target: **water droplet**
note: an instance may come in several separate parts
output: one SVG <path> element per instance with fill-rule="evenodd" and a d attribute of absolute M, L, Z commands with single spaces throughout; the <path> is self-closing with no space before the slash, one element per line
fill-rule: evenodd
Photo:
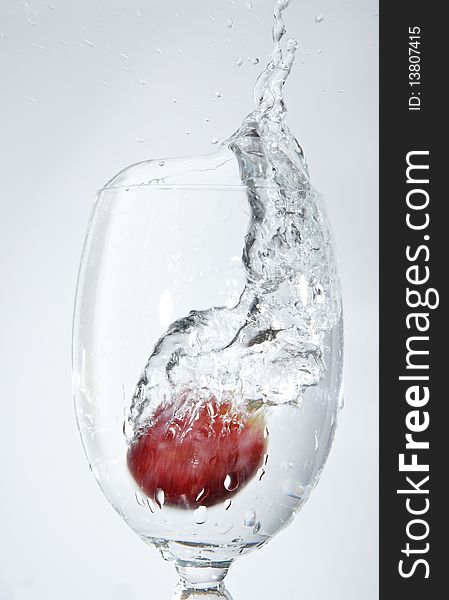
<path fill-rule="evenodd" d="M 191 133 L 191 131 L 190 130 L 186 130 L 185 133 L 185 135 L 190 135 Z"/>
<path fill-rule="evenodd" d="M 328 88 L 324 88 L 323 90 L 324 92 L 328 92 L 330 90 Z"/>
<path fill-rule="evenodd" d="M 211 144 L 215 145 L 218 144 L 219 140 L 219 138 L 218 137 L 214 137 L 213 139 L 212 137 Z"/>
<path fill-rule="evenodd" d="M 236 59 L 235 64 L 238 68 L 239 67 L 242 65 L 243 61 L 241 57 L 240 57 Z"/>
<path fill-rule="evenodd" d="M 155 51 L 160 54 L 162 54 L 162 50 L 159 48 L 155 48 Z"/>
<path fill-rule="evenodd" d="M 137 137 L 136 140 L 136 142 L 143 143 L 145 142 L 145 138 L 141 137 Z"/>
<path fill-rule="evenodd" d="M 125 54 L 121 53 L 120 54 L 119 56 L 122 58 L 127 60 L 128 58 L 129 60 L 129 56 Z"/>
<path fill-rule="evenodd" d="M 32 46 L 39 49 L 45 50 L 48 49 L 44 46 L 39 44 L 33 43 L 31 43 L 31 47 Z"/>
<path fill-rule="evenodd" d="M 30 102 L 31 103 L 35 103 L 37 102 L 36 98 L 32 97 L 28 97 L 27 99 L 26 97 L 26 101 Z"/>
<path fill-rule="evenodd" d="M 130 71 L 129 67 L 125 66 L 124 68 L 123 66 L 123 71 L 128 72 Z"/>
<path fill-rule="evenodd" d="M 142 85 L 146 85 L 147 83 L 148 82 L 144 79 L 140 79 L 139 83 Z"/>
<path fill-rule="evenodd" d="M 266 472 L 265 469 L 261 469 L 261 472 L 259 477 L 259 481 L 261 481 L 264 476 Z"/>
<path fill-rule="evenodd" d="M 222 98 L 222 92 L 220 91 L 215 91 L 214 94 L 216 100 L 217 98 L 217 100 Z"/>
<path fill-rule="evenodd" d="M 142 14 L 140 9 L 136 9 L 136 14 L 137 18 L 139 18 L 143 15 Z"/>
<path fill-rule="evenodd" d="M 178 102 L 177 98 L 173 98 L 173 103 L 177 104 L 176 103 Z"/>
<path fill-rule="evenodd" d="M 159 162 L 159 166 L 162 167 L 166 164 L 164 160 L 162 160 Z"/>
<path fill-rule="evenodd" d="M 248 10 L 251 10 L 253 7 L 253 3 L 249 1 L 245 3 L 245 5 Z"/>
<path fill-rule="evenodd" d="M 180 48 L 178 48 L 177 52 L 179 53 L 177 54 L 181 54 L 179 55 L 183 54 L 183 50 Z"/>
<path fill-rule="evenodd" d="M 210 118 L 206 118 L 205 121 L 207 123 L 211 123 L 211 119 Z"/>
<path fill-rule="evenodd" d="M 228 28 L 232 28 L 234 24 L 233 20 L 231 19 L 233 18 L 228 18 L 227 22 L 227 26 Z"/>
<path fill-rule="evenodd" d="M 200 506 L 193 512 L 194 520 L 197 524 L 202 524 L 206 522 L 207 518 L 207 508 L 204 506 Z"/>
<path fill-rule="evenodd" d="M 317 53 L 320 54 L 322 54 L 322 49 L 318 49 Z"/>
<path fill-rule="evenodd" d="M 160 488 L 157 488 L 155 495 L 155 500 L 157 505 L 162 509 L 163 506 L 165 501 L 165 495 L 164 491 Z"/>
<path fill-rule="evenodd" d="M 318 433 L 317 431 L 314 432 L 315 442 L 315 451 L 317 451 L 319 446 L 319 442 Z"/>
<path fill-rule="evenodd" d="M 92 47 L 94 46 L 93 41 L 92 43 L 89 39 L 85 39 L 85 42 L 87 46 Z"/>
<path fill-rule="evenodd" d="M 102 84 L 107 87 L 111 86 L 110 85 L 110 83 L 106 81 L 103 81 Z"/>
<path fill-rule="evenodd" d="M 224 503 L 224 509 L 227 510 L 231 507 L 232 503 L 233 502 L 229 499 L 227 499 Z"/>
<path fill-rule="evenodd" d="M 344 89 L 340 89 L 339 92 L 341 94 L 345 93 L 344 92 Z"/>
<path fill-rule="evenodd" d="M 321 23 L 324 19 L 323 15 L 321 14 L 319 14 L 315 16 L 315 23 Z"/>
<path fill-rule="evenodd" d="M 238 477 L 236 473 L 235 472 L 231 472 L 226 475 L 224 482 L 224 487 L 229 491 L 233 491 L 238 487 L 239 483 Z"/>
<path fill-rule="evenodd" d="M 244 525 L 247 527 L 253 527 L 256 523 L 256 514 L 254 510 L 248 510 L 244 515 Z"/>

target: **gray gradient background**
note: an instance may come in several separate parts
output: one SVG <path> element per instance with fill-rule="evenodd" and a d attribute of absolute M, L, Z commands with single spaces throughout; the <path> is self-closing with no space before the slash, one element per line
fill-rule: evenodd
<path fill-rule="evenodd" d="M 76 428 L 71 396 L 70 345 L 72 309 L 81 245 L 96 189 L 127 164 L 150 157 L 203 153 L 213 149 L 210 139 L 231 134 L 252 106 L 252 85 L 260 68 L 247 60 L 258 56 L 263 64 L 269 51 L 273 0 L 254 0 L 250 10 L 245 0 L 118 0 L 36 1 L 0 0 L 1 161 L 0 218 L 0 387 L 1 391 L 0 600 L 71 600 L 120 600 L 169 598 L 176 579 L 174 569 L 140 541 L 115 514 L 101 494 L 86 464 Z M 344 293 L 346 324 L 345 405 L 330 458 L 315 492 L 294 523 L 263 549 L 235 563 L 227 582 L 236 599 L 276 597 L 313 600 L 372 600 L 377 597 L 378 542 L 377 275 L 378 90 L 377 7 L 376 0 L 294 0 L 286 16 L 289 33 L 300 41 L 300 52 L 286 91 L 290 124 L 307 153 L 314 186 L 324 194 L 337 242 Z M 234 61 L 241 56 L 244 64 L 237 69 Z M 226 26 L 229 16 L 235 21 L 232 30 Z M 222 99 L 214 100 L 214 91 L 222 91 Z"/>

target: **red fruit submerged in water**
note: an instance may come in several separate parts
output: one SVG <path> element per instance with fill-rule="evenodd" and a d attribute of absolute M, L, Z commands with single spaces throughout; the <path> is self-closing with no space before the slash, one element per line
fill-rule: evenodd
<path fill-rule="evenodd" d="M 201 505 L 211 506 L 230 497 L 242 488 L 256 473 L 262 464 L 266 448 L 264 416 L 259 412 L 248 416 L 235 411 L 228 402 L 218 404 L 214 397 L 197 409 L 189 408 L 179 417 L 174 414 L 174 406 L 164 407 L 155 413 L 151 426 L 130 445 L 128 452 L 128 467 L 135 480 L 147 496 L 154 499 L 159 489 L 163 491 L 164 503 L 169 505 L 190 508 Z M 162 495 L 159 491 L 158 498 Z"/>

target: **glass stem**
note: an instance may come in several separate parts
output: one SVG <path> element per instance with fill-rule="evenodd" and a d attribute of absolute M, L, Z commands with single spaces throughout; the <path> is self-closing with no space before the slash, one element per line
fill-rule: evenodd
<path fill-rule="evenodd" d="M 225 588 L 223 581 L 228 571 L 230 565 L 226 564 L 218 566 L 197 566 L 177 564 L 176 567 L 180 577 L 180 581 L 176 589 L 174 600 L 215 600 L 219 599 L 226 600 L 232 600 L 232 598 Z"/>

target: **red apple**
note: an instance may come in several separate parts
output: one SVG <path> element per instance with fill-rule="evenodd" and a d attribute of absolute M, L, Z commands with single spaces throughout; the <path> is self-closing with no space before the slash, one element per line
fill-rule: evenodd
<path fill-rule="evenodd" d="M 129 470 L 137 483 L 147 496 L 153 499 L 157 496 L 160 502 L 163 490 L 164 504 L 187 508 L 214 505 L 234 495 L 254 476 L 261 465 L 266 451 L 265 420 L 260 410 L 250 415 L 243 414 L 234 409 L 229 402 L 218 403 L 213 396 L 197 409 L 192 401 L 181 417 L 177 416 L 173 405 L 161 408 L 157 411 L 149 428 L 130 444 L 127 457 Z"/>

